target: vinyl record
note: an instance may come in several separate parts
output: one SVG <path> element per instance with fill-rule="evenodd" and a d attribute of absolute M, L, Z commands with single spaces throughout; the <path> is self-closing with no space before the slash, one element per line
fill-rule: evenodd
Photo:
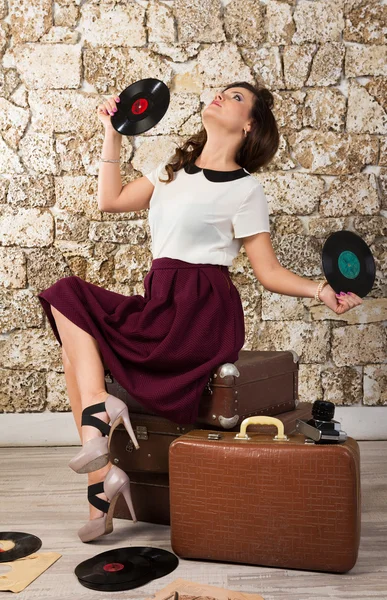
<path fill-rule="evenodd" d="M 165 576 L 177 568 L 179 561 L 176 555 L 171 552 L 161 549 L 153 547 L 137 547 L 137 550 L 141 551 L 141 555 L 147 557 L 152 567 L 153 573 L 153 578 L 159 578 Z"/>
<path fill-rule="evenodd" d="M 140 134 L 150 129 L 160 121 L 166 112 L 168 108 L 170 100 L 170 93 L 168 87 L 162 81 L 152 78 L 148 78 L 137 81 L 126 88 L 119 95 L 120 100 L 117 104 L 117 111 L 111 117 L 111 122 L 114 129 L 122 135 L 135 135 Z"/>
<path fill-rule="evenodd" d="M 351 231 L 345 230 L 332 233 L 325 241 L 322 251 L 322 264 L 324 273 L 327 280 L 336 293 L 351 291 L 360 297 L 366 296 L 372 289 L 375 279 L 376 268 L 373 256 L 369 247 L 361 237 Z"/>
<path fill-rule="evenodd" d="M 14 546 L 8 550 L 4 550 L 0 548 L 0 562 L 10 562 L 30 555 L 37 551 L 42 545 L 41 539 L 34 535 L 22 532 L 0 532 L 0 541 L 4 540 L 6 541 L 10 540 L 14 542 L 15 546 Z"/>
<path fill-rule="evenodd" d="M 116 591 L 136 588 L 147 583 L 152 580 L 166 575 L 174 570 L 178 564 L 178 558 L 170 552 L 161 549 L 149 547 L 125 547 L 104 552 L 82 562 L 75 569 L 75 574 L 82 585 L 89 588 L 104 591 Z"/>

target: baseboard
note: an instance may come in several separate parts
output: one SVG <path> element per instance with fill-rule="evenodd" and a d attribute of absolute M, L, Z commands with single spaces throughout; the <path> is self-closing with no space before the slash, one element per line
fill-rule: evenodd
<path fill-rule="evenodd" d="M 0 413 L 0 447 L 21 446 L 79 446 L 80 442 L 77 429 L 71 412 L 63 413 L 59 412 L 55 413 L 49 411 L 40 413 Z M 335 419 L 341 423 L 341 428 L 351 437 L 359 441 L 364 440 L 387 440 L 387 406 L 365 407 L 336 407 L 335 414 Z"/>

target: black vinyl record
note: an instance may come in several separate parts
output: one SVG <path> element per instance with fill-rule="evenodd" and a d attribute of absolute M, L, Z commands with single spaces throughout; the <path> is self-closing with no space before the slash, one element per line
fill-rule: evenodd
<path fill-rule="evenodd" d="M 122 135 L 136 135 L 144 132 L 150 129 L 154 126 L 162 119 L 168 108 L 170 100 L 170 93 L 168 87 L 162 81 L 152 78 L 148 78 L 137 81 L 126 88 L 119 95 L 120 100 L 117 104 L 117 111 L 111 117 L 111 122 L 114 129 Z"/>
<path fill-rule="evenodd" d="M 322 251 L 322 263 L 325 276 L 328 282 L 336 293 L 351 291 L 360 297 L 366 296 L 372 289 L 375 279 L 376 268 L 373 256 L 369 247 L 361 237 L 351 231 L 345 230 L 332 233 L 325 241 Z"/>
<path fill-rule="evenodd" d="M 10 562 L 27 556 L 37 551 L 42 545 L 41 539 L 34 535 L 22 532 L 0 532 L 0 540 L 11 540 L 16 545 L 8 550 L 2 550 L 0 547 L 0 562 Z"/>
<path fill-rule="evenodd" d="M 80 583 L 89 588 L 104 591 L 116 591 L 137 588 L 157 578 L 165 576 L 174 570 L 178 565 L 178 558 L 172 553 L 163 549 L 148 547 L 124 547 L 100 553 L 93 557 L 78 564 L 74 571 Z"/>

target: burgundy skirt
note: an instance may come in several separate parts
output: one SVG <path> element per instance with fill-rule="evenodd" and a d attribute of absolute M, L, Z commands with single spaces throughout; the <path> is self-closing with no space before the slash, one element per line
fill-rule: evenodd
<path fill-rule="evenodd" d="M 58 342 L 63 345 L 51 311 L 51 305 L 96 339 L 105 365 L 120 385 L 141 404 L 157 414 L 179 424 L 194 423 L 197 418 L 200 399 L 212 372 L 224 362 L 236 362 L 245 339 L 244 315 L 240 295 L 230 278 L 227 265 L 195 264 L 172 258 L 165 257 L 153 259 L 151 268 L 144 280 L 145 295 L 126 296 L 103 288 L 75 276 L 63 277 L 38 295 Z"/>

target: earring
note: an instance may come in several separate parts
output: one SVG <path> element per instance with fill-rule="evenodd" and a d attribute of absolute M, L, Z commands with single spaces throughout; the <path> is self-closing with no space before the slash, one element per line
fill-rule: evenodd
<path fill-rule="evenodd" d="M 245 138 L 247 136 L 247 132 L 244 128 L 243 132 L 244 130 Z"/>

